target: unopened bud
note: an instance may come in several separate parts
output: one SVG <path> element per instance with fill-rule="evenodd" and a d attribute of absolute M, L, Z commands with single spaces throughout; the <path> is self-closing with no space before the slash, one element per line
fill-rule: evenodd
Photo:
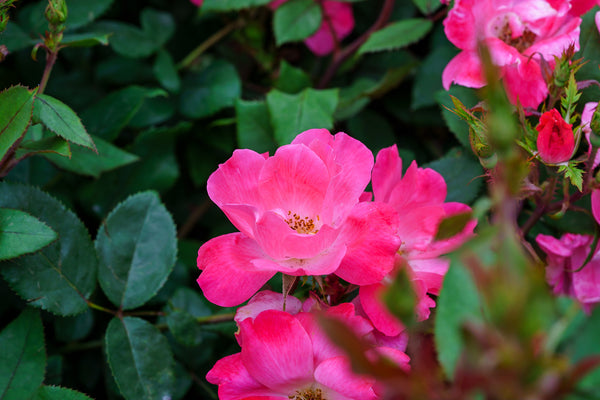
<path fill-rule="evenodd" d="M 60 26 L 65 23 L 68 13 L 67 6 L 65 0 L 49 0 L 48 6 L 46 8 L 45 12 L 45 16 L 50 24 L 56 26 Z"/>
<path fill-rule="evenodd" d="M 575 137 L 573 132 L 572 125 L 567 123 L 556 109 L 552 109 L 542 114 L 539 123 L 536 129 L 538 131 L 537 146 L 540 159 L 547 164 L 558 164 L 570 160 L 575 148 Z"/>

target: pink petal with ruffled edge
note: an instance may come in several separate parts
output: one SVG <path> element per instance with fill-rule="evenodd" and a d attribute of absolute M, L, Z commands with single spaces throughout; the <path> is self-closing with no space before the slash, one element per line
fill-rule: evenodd
<path fill-rule="evenodd" d="M 323 217 L 325 221 L 330 221 L 335 224 L 342 221 L 356 203 L 371 179 L 371 173 L 374 163 L 372 153 L 364 144 L 344 133 L 340 132 L 333 136 L 326 129 L 314 129 L 299 134 L 291 144 L 305 144 L 319 156 L 327 166 L 331 179 L 324 202 Z"/>
<path fill-rule="evenodd" d="M 252 260 L 251 262 L 257 270 L 276 270 L 286 274 L 294 276 L 317 275 L 327 275 L 336 271 L 346 253 L 346 245 L 334 246 L 323 253 L 309 259 L 293 259 L 276 261 L 266 258 Z"/>
<path fill-rule="evenodd" d="M 449 41 L 459 48 L 463 50 L 476 48 L 477 44 L 476 20 L 471 10 L 475 6 L 476 2 L 475 0 L 461 0 L 460 4 L 456 3 L 454 7 L 450 11 L 447 17 L 443 22 L 445 33 Z"/>
<path fill-rule="evenodd" d="M 240 352 L 219 360 L 207 374 L 206 378 L 208 382 L 219 386 L 218 391 L 219 399 L 224 400 L 231 400 L 248 399 L 252 396 L 260 396 L 261 399 L 280 399 L 280 396 L 274 397 L 261 397 L 279 394 L 274 392 L 257 381 L 249 374 L 242 361 Z"/>
<path fill-rule="evenodd" d="M 345 356 L 339 356 L 322 361 L 316 368 L 314 373 L 316 381 L 322 385 L 332 389 L 336 392 L 344 396 L 348 399 L 365 400 L 374 399 L 378 398 L 373 389 L 375 382 L 373 378 L 357 375 L 353 373 L 349 359 Z M 332 393 L 328 398 L 337 398 Z"/>
<path fill-rule="evenodd" d="M 519 64 L 511 66 L 506 66 L 503 68 L 504 76 L 503 80 L 509 100 L 516 105 L 518 100 L 524 107 L 536 108 L 545 99 L 548 94 L 548 88 L 541 72 L 541 68 L 537 61 L 533 59 L 528 59 L 524 57 Z"/>
<path fill-rule="evenodd" d="M 464 50 L 452 59 L 445 68 L 442 74 L 442 79 L 443 87 L 447 90 L 449 90 L 451 84 L 454 83 L 463 86 L 475 88 L 480 88 L 486 85 L 485 78 L 483 74 L 483 68 L 480 60 L 476 52 Z"/>
<path fill-rule="evenodd" d="M 255 317 L 254 321 L 247 319 L 241 322 L 239 326 L 243 344 L 241 352 L 242 361 L 254 379 L 266 386 L 278 392 L 291 394 L 296 389 L 314 381 L 313 375 L 314 367 L 312 355 L 313 351 L 311 339 L 298 320 L 288 313 L 274 310 L 266 310 Z"/>
<path fill-rule="evenodd" d="M 386 287 L 378 282 L 377 284 L 362 286 L 359 289 L 359 295 L 361 307 L 364 311 L 377 330 L 381 332 L 387 336 L 394 337 L 402 333 L 405 329 L 405 328 L 396 317 L 391 314 L 385 305 L 381 302 L 381 296 Z"/>
<path fill-rule="evenodd" d="M 207 182 L 207 191 L 212 201 L 224 211 L 232 223 L 242 232 L 252 238 L 256 212 L 260 210 L 261 198 L 258 188 L 258 180 L 260 172 L 266 161 L 265 156 L 250 150 L 243 149 L 234 151 L 232 157 L 222 164 L 209 178 Z M 230 208 L 226 208 L 227 205 L 234 205 Z"/>
<path fill-rule="evenodd" d="M 369 285 L 380 281 L 393 269 L 396 253 L 401 243 L 396 234 L 398 227 L 399 216 L 391 207 L 384 203 L 358 203 L 354 208 L 351 215 L 345 221 L 340 238 L 347 246 L 346 255 L 335 273 L 341 278 L 351 283 L 359 285 Z"/>
<path fill-rule="evenodd" d="M 402 181 L 402 161 L 399 156 L 397 147 L 394 143 L 394 145 L 380 150 L 377 154 L 375 163 L 372 174 L 372 183 L 374 199 L 379 202 L 388 202 L 391 194 L 394 187 Z"/>
<path fill-rule="evenodd" d="M 213 303 L 225 307 L 235 306 L 245 301 L 255 293 L 274 275 L 276 271 L 259 271 L 252 266 L 251 259 L 266 257 L 255 241 L 240 233 L 232 233 L 214 238 L 202 245 L 198 253 L 197 265 L 202 271 L 197 281 L 207 299 Z"/>
<path fill-rule="evenodd" d="M 438 295 L 441 288 L 444 277 L 449 267 L 450 261 L 444 258 L 432 258 L 428 259 L 410 259 L 408 262 L 414 277 L 420 280 L 424 283 L 427 292 L 436 295 Z"/>
<path fill-rule="evenodd" d="M 600 302 L 600 255 L 596 254 L 592 260 L 585 265 L 580 271 L 573 273 L 573 290 L 576 298 L 583 304 L 592 304 Z M 577 268 L 578 266 L 573 266 Z"/>
<path fill-rule="evenodd" d="M 444 202 L 447 194 L 447 189 L 445 181 L 441 174 L 434 170 L 429 168 L 419 168 L 414 160 L 406 171 L 402 180 L 395 185 L 390 195 L 388 203 L 392 205 L 396 210 L 403 213 L 405 210 L 409 210 L 418 206 L 424 206 L 428 205 L 439 206 Z"/>

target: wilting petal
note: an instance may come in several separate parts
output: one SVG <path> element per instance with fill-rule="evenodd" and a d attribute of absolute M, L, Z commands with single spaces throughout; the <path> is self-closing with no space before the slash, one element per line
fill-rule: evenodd
<path fill-rule="evenodd" d="M 256 270 L 251 263 L 253 259 L 265 257 L 255 241 L 240 233 L 233 233 L 214 238 L 207 242 L 199 249 L 197 263 L 202 272 L 197 281 L 207 299 L 213 303 L 225 307 L 235 306 L 245 301 L 255 293 L 274 275 L 275 271 L 264 271 Z"/>

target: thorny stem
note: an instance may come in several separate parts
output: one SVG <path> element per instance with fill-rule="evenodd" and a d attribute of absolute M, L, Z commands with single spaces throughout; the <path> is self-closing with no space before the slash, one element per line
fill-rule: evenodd
<path fill-rule="evenodd" d="M 237 20 L 226 25 L 221 29 L 212 35 L 197 47 L 191 52 L 177 65 L 177 69 L 180 70 L 188 68 L 206 51 L 215 44 L 221 40 L 230 33 L 234 30 L 242 27 L 246 22 L 242 19 L 237 19 Z"/>
<path fill-rule="evenodd" d="M 337 71 L 343 63 L 348 58 L 359 49 L 359 48 L 373 32 L 381 28 L 389 19 L 393 10 L 395 0 L 385 0 L 379 15 L 374 24 L 358 38 L 343 49 L 334 52 L 332 60 L 329 66 L 325 72 L 317 87 L 321 89 L 326 87 Z"/>

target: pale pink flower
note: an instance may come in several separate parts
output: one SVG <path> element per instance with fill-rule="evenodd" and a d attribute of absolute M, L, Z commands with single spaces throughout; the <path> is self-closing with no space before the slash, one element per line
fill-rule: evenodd
<path fill-rule="evenodd" d="M 399 213 L 400 220 L 396 234 L 402 242 L 396 262 L 397 268 L 407 268 L 417 299 L 416 313 L 419 320 L 428 319 L 430 310 L 436 304 L 427 294 L 439 295 L 444 276 L 449 266 L 449 260 L 442 256 L 457 248 L 472 235 L 476 221 L 470 221 L 460 233 L 446 240 L 434 240 L 440 223 L 445 218 L 455 214 L 470 211 L 470 207 L 462 203 L 446 202 L 446 185 L 442 176 L 434 170 L 427 168 L 419 168 L 414 161 L 403 176 L 402 172 L 402 161 L 395 146 L 383 149 L 378 153 L 372 176 L 372 184 L 375 204 L 379 202 L 391 205 Z M 362 307 L 377 329 L 388 336 L 395 336 L 403 330 L 403 326 L 394 318 L 380 301 L 378 297 L 393 277 L 389 276 L 382 281 L 371 285 L 360 287 L 359 294 Z"/>
<path fill-rule="evenodd" d="M 587 151 L 588 157 L 591 155 L 592 145 L 590 140 L 592 131 L 590 126 L 593 115 L 595 113 L 598 103 L 596 102 L 589 102 L 585 104 L 584 109 L 581 115 L 581 126 L 588 144 L 588 149 Z M 593 163 L 593 169 L 600 164 L 600 152 L 598 152 Z"/>
<path fill-rule="evenodd" d="M 220 400 L 249 399 L 302 399 L 311 398 L 358 400 L 380 399 L 380 386 L 373 378 L 353 373 L 347 355 L 332 342 L 319 326 L 314 313 L 302 312 L 293 315 L 283 311 L 268 309 L 255 315 L 238 320 L 241 352 L 221 359 L 207 374 L 208 381 L 219 386 L 218 392 Z M 326 310 L 324 314 L 346 323 L 347 327 L 360 337 L 367 336 L 373 327 L 364 319 L 355 315 L 353 305 L 345 303 Z M 367 353 L 367 357 L 377 354 L 383 354 L 393 360 L 402 368 L 408 369 L 408 355 L 390 348 L 374 347 Z"/>
<path fill-rule="evenodd" d="M 322 23 L 318 30 L 304 41 L 308 48 L 317 56 L 324 56 L 332 52 L 336 48 L 338 43 L 351 33 L 354 27 L 354 20 L 351 3 L 328 0 L 314 0 L 319 3 L 322 9 Z M 269 8 L 275 9 L 288 0 L 275 0 L 270 3 Z"/>
<path fill-rule="evenodd" d="M 600 302 L 600 257 L 598 253 L 600 247 L 596 249 L 593 258 L 582 268 L 586 259 L 590 252 L 594 236 L 566 233 L 559 240 L 549 235 L 539 234 L 536 238 L 536 242 L 547 255 L 546 280 L 553 287 L 554 293 L 558 295 L 563 294 L 574 298 L 580 302 L 585 311 L 589 313 L 594 305 Z"/>
<path fill-rule="evenodd" d="M 334 136 L 324 129 L 314 129 L 298 135 L 291 144 L 280 147 L 272 157 L 249 150 L 236 150 L 231 158 L 209 177 L 207 185 L 208 194 L 241 232 L 216 237 L 203 245 L 198 252 L 198 267 L 203 270 L 197 281 L 208 300 L 222 306 L 234 306 L 248 299 L 277 272 L 295 276 L 335 274 L 353 284 L 361 285 L 379 282 L 393 267 L 395 253 L 400 243 L 396 235 L 398 217 L 392 208 L 383 204 L 359 202 L 360 197 L 369 181 L 373 162 L 372 153 L 360 142 L 343 133 Z"/>
<path fill-rule="evenodd" d="M 560 56 L 570 45 L 574 45 L 576 52 L 579 48 L 579 27 L 582 20 L 570 13 L 571 5 L 569 1 L 553 1 L 553 4 L 544 0 L 461 0 L 456 2 L 444 22 L 446 35 L 453 44 L 462 50 L 445 68 L 442 78 L 444 87 L 448 90 L 452 82 L 463 86 L 479 88 L 486 84 L 478 51 L 478 43 L 485 45 L 489 49 L 493 63 L 498 66 L 510 101 L 514 104 L 520 102 L 523 106 L 536 108 L 547 96 L 548 90 L 539 60 L 543 59 L 552 67 L 556 56 Z"/>
<path fill-rule="evenodd" d="M 535 128 L 538 132 L 537 143 L 537 147 L 540 159 L 545 163 L 550 164 L 556 164 L 565 162 L 571 159 L 575 146 L 575 138 L 573 132 L 572 125 L 567 123 L 556 109 L 552 109 L 543 113 L 540 118 L 539 123 Z"/>

